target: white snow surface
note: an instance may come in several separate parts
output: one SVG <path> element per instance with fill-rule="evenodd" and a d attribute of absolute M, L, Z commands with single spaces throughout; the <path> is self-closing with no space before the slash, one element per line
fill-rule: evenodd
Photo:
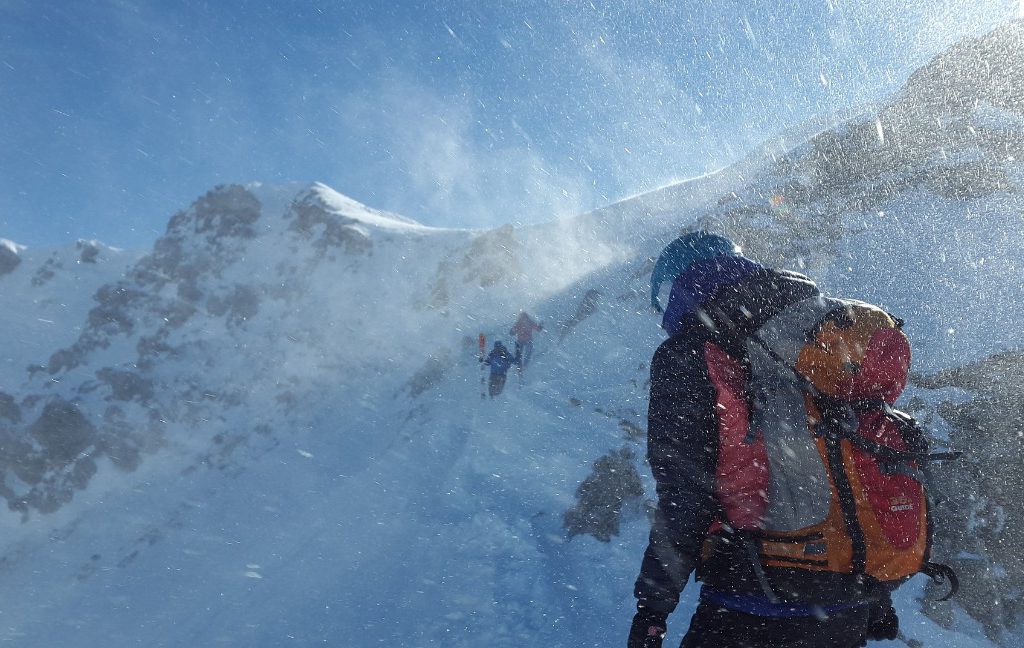
<path fill-rule="evenodd" d="M 104 435 L 122 423 L 140 438 L 141 464 L 131 465 L 103 442 L 87 446 L 73 461 L 95 464 L 97 474 L 52 513 L 29 508 L 0 515 L 0 640 L 10 646 L 623 646 L 633 611 L 632 590 L 649 528 L 639 503 L 624 515 L 620 534 L 605 544 L 585 535 L 567 539 L 561 520 L 595 459 L 613 449 L 633 448 L 649 499 L 655 496 L 641 438 L 630 437 L 628 426 L 646 428 L 647 364 L 664 335 L 647 304 L 652 257 L 684 228 L 702 224 L 723 230 L 766 263 L 806 270 L 830 293 L 879 303 L 907 320 L 919 371 L 958 365 L 1024 344 L 1019 314 L 1023 241 L 1020 161 L 1002 161 L 1014 186 L 958 200 L 912 184 L 867 207 L 853 202 L 838 212 L 839 236 L 824 246 L 807 229 L 823 219 L 817 203 L 795 203 L 792 213 L 772 212 L 768 199 L 804 172 L 799 165 L 782 168 L 775 150 L 740 165 L 572 219 L 531 227 L 481 231 L 439 230 L 366 207 L 323 185 L 219 187 L 171 220 L 167 233 L 146 256 L 101 248 L 97 265 L 74 263 L 75 252 L 14 249 L 24 262 L 0 279 L 0 326 L 6 334 L 0 388 L 20 405 L 20 421 L 0 420 L 5 428 L 27 436 L 46 404 L 59 398 L 74 405 Z M 544 322 L 531 367 L 495 400 L 482 399 L 476 336 L 504 340 L 520 308 Z M 964 615 L 943 629 L 919 612 L 923 583 L 919 576 L 896 594 L 903 633 L 927 646 L 990 647 L 978 625 Z M 666 646 L 678 645 L 699 589 L 691 583 L 670 623 Z M 597 311 L 571 327 L 565 326 L 588 291 L 600 291 Z M 5 468 L 5 490 L 28 497 L 33 488 Z M 49 258 L 60 268 L 47 283 L 31 284 Z M 104 369 L 140 380 L 144 387 L 128 391 Z M 861 119 L 874 132 L 875 117 Z"/>

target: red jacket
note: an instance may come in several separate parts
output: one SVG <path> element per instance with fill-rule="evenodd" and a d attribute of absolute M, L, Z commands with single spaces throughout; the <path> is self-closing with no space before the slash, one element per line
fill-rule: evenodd
<path fill-rule="evenodd" d="M 521 314 L 509 333 L 515 337 L 518 342 L 522 343 L 531 342 L 534 332 L 542 330 L 542 326 L 535 321 L 527 314 Z"/>

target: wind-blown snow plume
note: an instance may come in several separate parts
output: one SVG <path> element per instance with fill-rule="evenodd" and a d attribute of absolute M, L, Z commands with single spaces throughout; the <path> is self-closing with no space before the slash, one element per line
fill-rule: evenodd
<path fill-rule="evenodd" d="M 87 243 L 51 252 L 0 243 L 1 323 L 21 344 L 5 352 L 0 391 L 0 494 L 13 512 L 3 516 L 4 640 L 23 645 L 377 645 L 602 645 L 627 633 L 632 587 L 646 537 L 645 499 L 653 497 L 644 455 L 647 362 L 663 335 L 648 308 L 647 283 L 656 252 L 682 230 L 702 226 L 728 234 L 758 261 L 808 271 L 831 293 L 876 302 L 906 320 L 918 371 L 908 405 L 952 445 L 986 439 L 975 458 L 941 477 L 938 552 L 962 563 L 964 599 L 920 611 L 921 580 L 902 588 L 897 601 L 908 639 L 953 646 L 1012 645 L 1017 617 L 1015 462 L 1018 426 L 997 423 L 1013 405 L 1020 381 L 1010 381 L 1024 343 L 1020 320 L 1024 167 L 1021 24 L 957 46 L 920 70 L 891 102 L 780 152 L 775 148 L 734 167 L 574 218 L 537 226 L 445 231 L 366 207 L 323 185 L 216 187 L 170 219 L 166 232 L 144 256 Z M 481 400 L 477 339 L 503 340 L 521 308 L 546 325 L 523 380 L 513 374 L 501 399 Z M 670 627 L 676 639 L 695 604 L 697 587 L 688 587 Z"/>

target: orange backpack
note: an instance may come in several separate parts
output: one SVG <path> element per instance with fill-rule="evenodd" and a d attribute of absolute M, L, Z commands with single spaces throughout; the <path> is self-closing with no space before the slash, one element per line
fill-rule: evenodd
<path fill-rule="evenodd" d="M 922 468 L 928 460 L 953 458 L 953 453 L 929 454 L 925 434 L 911 417 L 891 407 L 907 383 L 910 360 L 910 344 L 901 330 L 901 322 L 876 307 L 857 301 L 814 297 L 789 306 L 768 321 L 748 339 L 746 369 L 710 342 L 704 349 L 709 372 L 717 391 L 720 443 L 716 493 L 723 508 L 720 523 L 757 543 L 755 571 L 771 598 L 763 567 L 782 567 L 853 574 L 894 587 L 920 571 L 957 585 L 950 568 L 929 563 L 933 528 Z"/>

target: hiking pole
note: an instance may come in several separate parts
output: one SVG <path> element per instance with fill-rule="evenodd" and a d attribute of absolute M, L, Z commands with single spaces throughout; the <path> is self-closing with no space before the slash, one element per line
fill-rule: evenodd
<path fill-rule="evenodd" d="M 516 345 L 515 362 L 517 371 L 518 383 L 519 388 L 523 385 L 523 345 L 517 340 Z"/>
<path fill-rule="evenodd" d="M 478 359 L 480 370 L 480 396 L 482 400 L 486 399 L 484 361 L 484 356 L 486 344 L 485 334 L 481 332 L 478 337 L 479 351 Z"/>

